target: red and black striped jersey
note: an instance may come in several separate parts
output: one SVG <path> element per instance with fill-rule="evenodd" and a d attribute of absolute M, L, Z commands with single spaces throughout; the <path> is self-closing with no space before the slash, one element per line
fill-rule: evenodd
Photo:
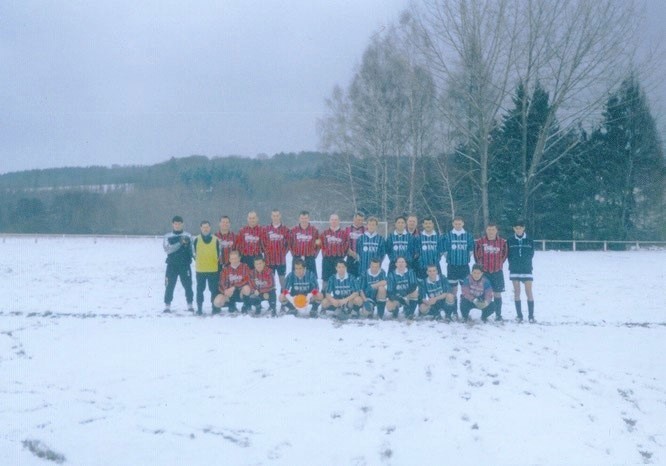
<path fill-rule="evenodd" d="M 309 257 L 313 257 L 317 255 L 319 251 L 319 246 L 316 245 L 316 240 L 319 239 L 319 233 L 316 227 L 309 225 L 304 229 L 299 226 L 301 225 L 297 225 L 291 229 L 290 236 L 290 248 L 293 256 L 296 257 L 300 256 Z"/>
<path fill-rule="evenodd" d="M 235 248 L 236 235 L 231 231 L 224 234 L 219 231 L 215 234 L 216 238 L 217 236 L 220 247 L 219 263 L 223 265 L 229 265 L 229 253 Z"/>
<path fill-rule="evenodd" d="M 270 266 L 279 265 L 284 265 L 286 262 L 286 255 L 289 249 L 289 241 L 290 231 L 285 225 L 274 226 L 273 224 L 264 227 L 262 237 L 262 246 L 265 254 L 266 264 Z"/>
<path fill-rule="evenodd" d="M 476 240 L 474 252 L 475 261 L 483 267 L 484 272 L 496 272 L 502 270 L 504 261 L 507 259 L 508 253 L 507 241 L 498 236 L 493 240 L 488 239 L 486 235 Z"/>
<path fill-rule="evenodd" d="M 358 240 L 364 233 L 366 229 L 364 225 L 357 228 L 353 224 L 346 229 L 349 239 L 349 246 L 352 251 L 357 252 L 356 245 Z"/>
<path fill-rule="evenodd" d="M 326 257 L 342 257 L 346 255 L 349 248 L 349 239 L 347 231 L 340 228 L 336 230 L 329 228 L 320 233 L 322 255 Z"/>
<path fill-rule="evenodd" d="M 253 227 L 246 225 L 240 229 L 236 236 L 236 248 L 242 256 L 257 256 L 261 254 L 262 250 L 261 238 L 262 234 L 262 228 L 258 224 Z"/>
<path fill-rule="evenodd" d="M 274 274 L 273 270 L 269 267 L 265 267 L 260 273 L 256 269 L 250 270 L 250 283 L 252 290 L 261 293 L 266 293 L 271 291 L 275 289 L 274 278 Z"/>
<path fill-rule="evenodd" d="M 225 266 L 220 274 L 219 289 L 221 293 L 226 289 L 234 287 L 239 288 L 250 283 L 250 269 L 245 263 L 241 263 L 235 268 L 230 265 Z"/>

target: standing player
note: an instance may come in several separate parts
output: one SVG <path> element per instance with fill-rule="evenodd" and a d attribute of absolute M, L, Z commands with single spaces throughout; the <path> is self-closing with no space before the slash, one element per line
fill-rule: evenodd
<path fill-rule="evenodd" d="M 436 265 L 432 264 L 427 266 L 427 276 L 421 283 L 419 287 L 420 295 L 420 303 L 419 310 L 421 315 L 430 315 L 439 320 L 441 317 L 441 312 L 445 311 L 445 318 L 447 322 L 451 322 L 451 315 L 455 309 L 454 304 L 454 298 L 451 292 L 451 288 L 446 278 L 439 274 L 439 271 Z"/>
<path fill-rule="evenodd" d="M 364 271 L 370 267 L 371 260 L 377 259 L 381 265 L 386 255 L 386 249 L 384 237 L 377 233 L 378 221 L 376 217 L 370 217 L 367 222 L 367 227 L 365 232 L 357 241 L 357 251 L 359 266 L 359 270 Z"/>
<path fill-rule="evenodd" d="M 394 232 L 388 235 L 386 242 L 386 251 L 390 259 L 388 271 L 389 273 L 395 270 L 397 257 L 404 257 L 407 261 L 408 265 L 413 265 L 416 254 L 416 242 L 415 237 L 406 230 L 406 220 L 404 216 L 398 216 L 395 221 L 395 228 Z"/>
<path fill-rule="evenodd" d="M 518 321 L 522 322 L 523 318 L 520 295 L 521 289 L 520 282 L 524 283 L 525 293 L 527 297 L 528 313 L 528 318 L 530 323 L 534 323 L 534 300 L 532 292 L 532 284 L 533 280 L 532 269 L 532 261 L 534 254 L 534 247 L 533 240 L 526 235 L 525 230 L 525 221 L 519 220 L 515 222 L 513 227 L 514 235 L 507 240 L 508 248 L 508 256 L 510 279 L 513 285 L 515 305 Z"/>
<path fill-rule="evenodd" d="M 316 263 L 316 258 L 319 252 L 321 242 L 317 228 L 309 223 L 309 212 L 304 210 L 299 215 L 299 224 L 292 228 L 290 232 L 290 248 L 293 259 L 300 258 L 304 261 L 306 268 L 312 272 L 317 278 Z M 294 269 L 294 264 L 292 261 L 292 272 Z"/>
<path fill-rule="evenodd" d="M 418 218 L 415 214 L 411 214 L 407 216 L 406 223 L 406 228 L 407 232 L 411 234 L 412 236 L 417 237 L 419 236 L 420 232 L 418 228 Z"/>
<path fill-rule="evenodd" d="M 462 316 L 464 322 L 468 322 L 471 309 L 476 308 L 482 310 L 482 321 L 486 322 L 488 317 L 493 313 L 493 288 L 490 281 L 484 276 L 483 267 L 479 264 L 474 264 L 471 273 L 463 280 L 461 288 L 461 299 L 460 308 Z"/>
<path fill-rule="evenodd" d="M 241 260 L 250 268 L 254 268 L 254 259 L 257 257 L 262 256 L 262 245 L 261 243 L 262 231 L 257 213 L 254 211 L 248 212 L 247 220 L 248 224 L 240 229 L 236 237 L 236 242 L 235 246 L 241 255 Z"/>
<path fill-rule="evenodd" d="M 361 296 L 364 301 L 364 307 L 370 318 L 373 318 L 375 306 L 377 307 L 378 318 L 383 319 L 386 304 L 387 294 L 387 277 L 385 272 L 381 267 L 381 261 L 377 258 L 373 258 L 370 262 L 370 266 L 360 278 L 360 284 Z"/>
<path fill-rule="evenodd" d="M 319 290 L 317 278 L 313 272 L 307 269 L 304 261 L 300 258 L 295 258 L 293 264 L 293 271 L 287 275 L 285 286 L 278 297 L 281 304 L 281 309 L 287 307 L 287 312 L 295 315 L 297 312 L 293 302 L 294 296 L 301 295 L 306 296 L 308 303 L 311 304 L 310 317 L 317 317 L 318 308 L 322 301 L 323 297 Z"/>
<path fill-rule="evenodd" d="M 347 253 L 347 269 L 349 273 L 356 276 L 360 276 L 364 270 L 359 268 L 358 256 L 357 249 L 357 241 L 362 236 L 365 231 L 364 221 L 366 216 L 361 212 L 357 212 L 354 217 L 352 224 L 347 228 L 347 232 L 349 239 L 349 249 Z"/>
<path fill-rule="evenodd" d="M 423 220 L 423 230 L 417 238 L 417 248 L 419 251 L 417 263 L 418 267 L 416 270 L 417 277 L 421 279 L 425 279 L 427 275 L 427 270 L 430 265 L 436 266 L 439 275 L 442 275 L 440 264 L 440 260 L 442 256 L 443 252 L 441 237 L 434 229 L 434 222 L 432 217 L 426 216 Z"/>
<path fill-rule="evenodd" d="M 452 223 L 453 229 L 444 235 L 442 240 L 443 246 L 443 251 L 446 257 L 447 265 L 447 277 L 454 296 L 456 308 L 458 307 L 458 297 L 457 299 L 458 286 L 470 273 L 470 263 L 474 250 L 475 243 L 472 235 L 464 230 L 464 221 L 462 217 L 455 216 Z M 457 316 L 457 309 L 454 314 Z"/>
<path fill-rule="evenodd" d="M 289 237 L 290 233 L 288 228 L 282 224 L 281 214 L 278 209 L 273 209 L 271 213 L 271 224 L 263 228 L 262 245 L 266 260 L 266 265 L 277 273 L 281 289 L 285 286 L 286 264 L 286 257 L 289 247 Z"/>
<path fill-rule="evenodd" d="M 255 307 L 255 315 L 261 314 L 261 301 L 268 301 L 269 311 L 273 318 L 276 314 L 276 293 L 274 281 L 274 273 L 272 269 L 266 266 L 265 260 L 261 257 L 256 257 L 254 263 L 254 269 L 250 271 L 250 286 L 251 290 L 249 298 L 249 305 Z"/>
<path fill-rule="evenodd" d="M 229 254 L 234 248 L 236 237 L 235 233 L 231 231 L 231 226 L 229 216 L 223 215 L 220 219 L 219 226 L 219 230 L 215 235 L 217 238 L 220 245 L 219 267 L 219 271 L 221 271 L 223 267 L 229 264 Z"/>
<path fill-rule="evenodd" d="M 230 313 L 237 310 L 236 303 L 243 302 L 242 312 L 247 312 L 249 309 L 249 296 L 251 292 L 250 283 L 250 269 L 245 263 L 241 262 L 240 253 L 234 249 L 230 253 L 230 264 L 224 267 L 220 275 L 219 288 L 220 294 L 217 295 L 214 301 L 214 308 L 213 313 L 218 314 L 220 308 L 228 305 Z"/>
<path fill-rule="evenodd" d="M 476 240 L 474 254 L 476 263 L 482 266 L 482 270 L 492 285 L 494 296 L 493 304 L 495 309 L 496 320 L 501 321 L 502 319 L 501 313 L 502 301 L 501 293 L 504 291 L 505 287 L 503 271 L 503 265 L 508 255 L 508 250 L 506 241 L 498 235 L 498 229 L 496 224 L 491 222 L 486 227 L 486 235 Z"/>
<path fill-rule="evenodd" d="M 167 255 L 166 262 L 167 266 L 166 270 L 165 281 L 166 286 L 164 298 L 165 307 L 163 312 L 167 313 L 171 312 L 170 306 L 173 299 L 173 295 L 176 284 L 179 278 L 185 291 L 188 310 L 193 312 L 193 295 L 191 270 L 190 266 L 192 259 L 192 246 L 191 235 L 184 231 L 184 223 L 181 216 L 175 215 L 172 220 L 172 232 L 166 234 L 163 241 L 163 247 Z"/>
<path fill-rule="evenodd" d="M 412 319 L 418 302 L 418 280 L 414 272 L 407 267 L 407 260 L 403 257 L 398 257 L 395 266 L 395 270 L 388 273 L 387 288 L 388 301 L 387 304 L 387 310 L 392 313 L 393 317 L 397 318 L 399 312 L 399 308 L 403 306 L 403 313 L 407 318 Z"/>
<path fill-rule="evenodd" d="M 347 273 L 346 263 L 343 259 L 339 259 L 335 265 L 336 269 L 336 273 L 329 277 L 327 292 L 322 305 L 322 311 L 334 311 L 334 317 L 341 319 L 346 319 L 352 313 L 357 317 L 364 300 L 360 296 L 357 278 Z"/>
<path fill-rule="evenodd" d="M 209 221 L 205 220 L 200 223 L 200 234 L 193 241 L 193 250 L 195 261 L 196 283 L 196 294 L 197 314 L 201 315 L 203 306 L 204 292 L 207 285 L 211 295 L 211 305 L 218 293 L 219 279 L 219 265 L 220 249 L 218 238 L 211 234 L 211 226 Z"/>
<path fill-rule="evenodd" d="M 336 273 L 337 267 L 338 260 L 344 260 L 345 256 L 349 249 L 349 240 L 347 231 L 340 228 L 340 222 L 338 214 L 331 214 L 329 220 L 329 227 L 321 233 L 320 237 L 322 256 L 322 289 L 329 290 L 327 285 L 329 277 Z"/>

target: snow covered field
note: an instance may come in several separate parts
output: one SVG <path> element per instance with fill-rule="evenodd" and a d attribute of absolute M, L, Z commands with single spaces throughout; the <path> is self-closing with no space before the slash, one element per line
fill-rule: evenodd
<path fill-rule="evenodd" d="M 0 465 L 70 464 L 75 465 L 238 465 L 609 464 L 666 464 L 666 266 L 666 251 L 602 252 L 540 252 L 535 258 L 536 324 L 478 324 L 478 311 L 472 312 L 476 324 L 384 321 L 350 321 L 340 326 L 327 319 L 195 317 L 186 312 L 182 287 L 176 287 L 175 315 L 162 315 L 164 257 L 160 239 L 0 238 Z M 514 317 L 512 292 L 505 293 L 503 312 L 506 319 Z"/>

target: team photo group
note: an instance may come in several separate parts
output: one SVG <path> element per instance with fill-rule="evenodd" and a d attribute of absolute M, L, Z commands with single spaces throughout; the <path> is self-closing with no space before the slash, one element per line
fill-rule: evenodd
<path fill-rule="evenodd" d="M 213 233 L 211 221 L 200 221 L 200 233 L 194 236 L 185 231 L 183 218 L 177 215 L 172 218 L 172 231 L 166 234 L 163 242 L 166 258 L 164 313 L 170 313 L 175 287 L 179 279 L 184 289 L 189 311 L 203 316 L 204 292 L 210 291 L 211 314 L 241 314 L 278 316 L 288 314 L 304 317 L 330 317 L 342 320 L 350 318 L 417 318 L 471 322 L 471 310 L 479 310 L 483 322 L 494 315 L 495 320 L 502 321 L 502 293 L 505 289 L 503 266 L 508 259 L 510 281 L 513 285 L 516 322 L 523 322 L 521 290 L 525 291 L 529 323 L 535 323 L 532 287 L 532 263 L 534 244 L 525 231 L 525 221 L 515 220 L 512 235 L 502 239 L 495 223 L 486 224 L 485 234 L 476 239 L 464 229 L 464 220 L 460 217 L 453 218 L 451 230 L 443 234 L 436 232 L 434 218 L 424 217 L 419 225 L 416 215 L 399 216 L 395 219 L 394 230 L 385 237 L 378 232 L 379 220 L 357 212 L 350 226 L 342 228 L 338 214 L 331 214 L 328 227 L 322 233 L 311 223 L 308 211 L 300 212 L 298 224 L 291 228 L 283 225 L 280 210 L 271 211 L 271 224 L 261 226 L 256 211 L 248 212 L 246 225 L 234 233 L 228 216 L 221 216 L 217 232 Z M 193 290 L 191 262 L 195 264 L 196 294 Z M 321 254 L 321 278 L 317 270 L 317 256 Z M 289 253 L 292 266 L 287 270 Z M 446 262 L 445 275 L 441 262 Z M 388 267 L 382 267 L 388 258 Z"/>

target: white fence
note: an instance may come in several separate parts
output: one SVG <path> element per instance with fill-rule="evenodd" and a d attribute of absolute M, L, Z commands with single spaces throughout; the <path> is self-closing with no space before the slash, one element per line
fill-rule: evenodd
<path fill-rule="evenodd" d="M 666 241 L 623 241 L 601 240 L 561 240 L 535 239 L 536 247 L 542 251 L 553 250 L 582 251 L 634 250 L 643 250 L 666 249 Z M 0 233 L 0 237 L 3 243 L 9 238 L 33 238 L 36 243 L 41 238 L 47 239 L 50 238 L 89 238 L 95 241 L 99 238 L 112 238 L 116 239 L 129 238 L 146 238 L 161 239 L 163 235 L 129 235 L 95 234 L 28 234 Z M 386 222 L 381 222 L 379 230 L 383 235 L 386 230 Z M 317 227 L 322 231 L 323 222 L 318 222 Z"/>

